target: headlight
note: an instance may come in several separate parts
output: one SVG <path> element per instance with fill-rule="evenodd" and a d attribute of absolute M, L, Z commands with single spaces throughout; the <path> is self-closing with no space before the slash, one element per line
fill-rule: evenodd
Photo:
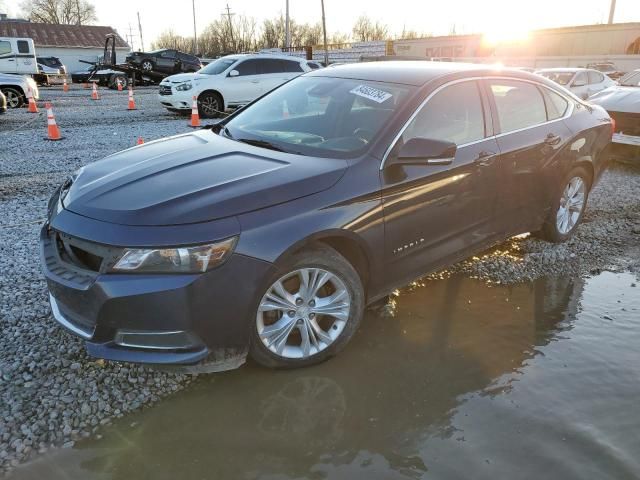
<path fill-rule="evenodd" d="M 156 249 L 126 249 L 112 268 L 113 272 L 148 273 L 199 273 L 207 271 L 223 263 L 235 248 L 237 236 L 217 243 L 188 247 L 180 247 Z"/>
<path fill-rule="evenodd" d="M 182 84 L 181 84 L 176 87 L 175 87 L 177 91 L 187 91 L 193 88 L 191 83 L 184 83 Z"/>

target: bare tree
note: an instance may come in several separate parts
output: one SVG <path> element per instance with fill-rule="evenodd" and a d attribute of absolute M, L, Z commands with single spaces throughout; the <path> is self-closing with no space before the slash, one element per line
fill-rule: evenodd
<path fill-rule="evenodd" d="M 353 38 L 354 40 L 363 42 L 370 41 L 383 40 L 387 39 L 389 35 L 388 26 L 377 21 L 374 23 L 367 15 L 361 15 L 356 21 L 352 29 Z"/>
<path fill-rule="evenodd" d="M 24 15 L 34 22 L 54 24 L 64 24 L 83 25 L 90 24 L 97 20 L 95 9 L 94 5 L 85 0 L 25 0 L 21 5 L 23 15 Z"/>

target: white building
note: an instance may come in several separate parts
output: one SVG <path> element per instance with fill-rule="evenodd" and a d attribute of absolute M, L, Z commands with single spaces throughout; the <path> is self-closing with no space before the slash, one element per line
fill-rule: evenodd
<path fill-rule="evenodd" d="M 33 23 L 28 21 L 8 19 L 0 13 L 0 37 L 33 38 L 37 57 L 58 57 L 66 67 L 68 73 L 81 70 L 86 70 L 89 66 L 79 60 L 95 62 L 102 58 L 104 49 L 105 36 L 112 33 L 117 35 L 116 48 L 117 63 L 124 62 L 125 55 L 130 51 L 130 47 L 117 33 L 113 28 L 105 26 L 58 25 L 41 23 Z"/>

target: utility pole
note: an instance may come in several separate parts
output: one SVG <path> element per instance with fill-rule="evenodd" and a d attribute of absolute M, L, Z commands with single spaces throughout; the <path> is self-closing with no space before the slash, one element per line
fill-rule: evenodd
<path fill-rule="evenodd" d="M 76 4 L 77 20 L 77 25 L 80 26 L 81 24 L 81 20 L 80 5 L 79 0 L 76 0 Z"/>
<path fill-rule="evenodd" d="M 196 56 L 198 52 L 197 47 L 197 40 L 196 23 L 195 4 L 195 0 L 192 0 L 193 20 L 194 37 L 193 52 Z"/>
<path fill-rule="evenodd" d="M 133 33 L 133 29 L 131 25 L 132 24 L 129 24 L 128 33 L 128 35 L 127 35 L 129 43 L 132 49 L 133 49 L 133 41 L 134 37 Z"/>
<path fill-rule="evenodd" d="M 286 0 L 286 10 L 285 31 L 285 46 L 288 50 L 291 46 L 290 25 L 289 3 L 289 0 Z"/>
<path fill-rule="evenodd" d="M 137 13 L 138 23 L 139 31 L 139 35 L 141 47 L 141 51 L 143 51 L 143 53 L 145 49 L 144 48 L 143 37 L 141 24 L 140 15 L 138 11 Z"/>
<path fill-rule="evenodd" d="M 616 5 L 616 0 L 611 0 L 609 17 L 608 22 L 608 24 L 612 24 L 613 23 Z"/>
<path fill-rule="evenodd" d="M 222 16 L 227 16 L 229 25 L 230 32 L 230 36 L 233 48 L 235 51 L 235 42 L 233 36 L 233 28 L 231 18 L 231 17 L 236 14 L 231 13 L 231 11 L 229 6 L 227 3 L 226 10 L 227 14 L 223 13 Z"/>
<path fill-rule="evenodd" d="M 323 37 L 324 49 L 324 55 L 325 67 L 329 65 L 329 61 L 327 43 L 326 24 L 325 15 L 324 0 L 321 0 L 322 18 Z"/>

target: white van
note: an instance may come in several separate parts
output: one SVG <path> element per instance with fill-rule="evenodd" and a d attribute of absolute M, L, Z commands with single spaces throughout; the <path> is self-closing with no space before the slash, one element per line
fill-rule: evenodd
<path fill-rule="evenodd" d="M 34 75 L 39 73 L 37 64 L 34 44 L 33 40 L 29 38 L 0 37 L 0 73 L 8 73 Z"/>

